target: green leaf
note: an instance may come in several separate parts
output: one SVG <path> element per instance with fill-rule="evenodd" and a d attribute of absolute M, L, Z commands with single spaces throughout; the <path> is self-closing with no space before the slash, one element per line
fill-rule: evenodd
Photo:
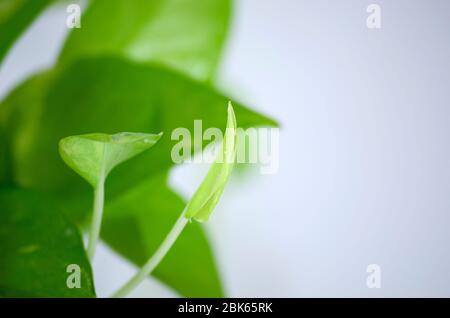
<path fill-rule="evenodd" d="M 123 132 L 112 135 L 98 133 L 67 137 L 61 140 L 59 144 L 60 153 L 65 163 L 85 179 L 95 188 L 100 180 L 104 180 L 115 166 L 137 155 L 153 146 L 159 139 L 162 135 Z"/>
<path fill-rule="evenodd" d="M 185 204 L 179 196 L 166 187 L 166 175 L 159 175 L 146 181 L 107 205 L 105 209 L 105 215 L 102 228 L 102 237 L 112 248 L 129 259 L 138 266 L 142 266 L 155 251 L 164 239 L 183 209 Z M 154 271 L 152 275 L 173 288 L 182 295 L 188 297 L 222 297 L 223 294 L 211 249 L 199 223 L 194 223 L 187 226 L 165 258 Z"/>
<path fill-rule="evenodd" d="M 3 124 L 0 119 L 0 184 L 6 184 L 8 179 L 8 149 L 6 145 L 7 140 L 7 136 L 6 132 L 4 128 L 4 124 Z"/>
<path fill-rule="evenodd" d="M 78 229 L 64 218 L 62 213 L 39 195 L 23 190 L 3 188 L 0 193 L 0 297 L 95 297 L 95 293 L 90 265 L 86 257 L 82 241 Z M 68 288 L 67 281 L 72 272 L 67 270 L 70 264 L 77 264 L 80 269 L 80 288 Z"/>
<path fill-rule="evenodd" d="M 206 177 L 193 196 L 186 207 L 185 216 L 187 218 L 193 218 L 199 221 L 207 221 L 210 215 L 213 211 L 219 200 L 222 194 L 226 184 L 232 171 L 236 155 L 236 137 L 237 131 L 236 118 L 231 103 L 229 103 L 228 110 L 228 116 L 226 132 L 216 159 L 212 165 Z"/>
<path fill-rule="evenodd" d="M 3 168 L 4 172 L 0 174 L 0 184 L 12 184 L 18 178 L 14 174 L 14 167 L 17 163 L 13 162 L 14 158 L 25 158 L 24 154 L 30 146 L 30 138 L 26 137 L 35 133 L 39 121 L 41 110 L 43 109 L 42 104 L 47 86 L 53 73 L 47 72 L 33 76 L 21 85 L 20 88 L 9 96 L 14 102 L 0 104 L 0 128 L 3 132 L 3 136 L 1 142 L 2 154 Z"/>
<path fill-rule="evenodd" d="M 0 0 L 0 65 L 7 53 L 17 39 L 30 24 L 48 5 L 55 0 Z"/>
<path fill-rule="evenodd" d="M 119 55 L 140 62 L 158 62 L 181 71 L 199 80 L 210 80 L 214 74 L 226 36 L 231 12 L 231 0 L 160 0 L 156 1 L 142 0 L 125 1 L 121 0 L 98 0 L 92 2 L 82 19 L 82 28 L 73 30 L 64 46 L 61 57 L 61 61 L 66 62 L 82 56 Z"/>

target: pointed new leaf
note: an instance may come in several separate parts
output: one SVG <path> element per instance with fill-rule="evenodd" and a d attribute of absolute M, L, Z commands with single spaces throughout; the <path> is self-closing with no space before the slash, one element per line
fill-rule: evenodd
<path fill-rule="evenodd" d="M 212 165 L 207 175 L 189 203 L 186 209 L 185 216 L 188 218 L 193 218 L 199 221 L 207 221 L 213 211 L 219 200 L 232 171 L 236 154 L 236 120 L 232 105 L 229 102 L 227 125 L 225 136 L 216 159 Z"/>
<path fill-rule="evenodd" d="M 124 132 L 112 135 L 98 133 L 67 137 L 61 140 L 59 146 L 60 153 L 65 163 L 91 184 L 94 188 L 100 180 L 104 180 L 112 169 L 119 164 L 137 155 L 153 146 L 159 139 L 162 135 Z"/>

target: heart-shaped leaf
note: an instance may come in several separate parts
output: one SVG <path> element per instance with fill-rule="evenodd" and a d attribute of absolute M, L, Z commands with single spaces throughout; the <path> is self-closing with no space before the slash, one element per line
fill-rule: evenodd
<path fill-rule="evenodd" d="M 150 148 L 158 141 L 162 134 L 157 135 L 153 134 L 135 133 L 124 132 L 112 135 L 98 133 L 67 137 L 61 140 L 59 146 L 60 153 L 65 163 L 90 183 L 95 188 L 100 181 L 104 181 L 111 170 L 119 164 Z"/>
<path fill-rule="evenodd" d="M 193 218 L 199 221 L 207 221 L 213 211 L 219 200 L 232 171 L 236 155 L 236 118 L 231 103 L 229 103 L 228 110 L 228 115 L 226 132 L 216 159 L 204 180 L 186 207 L 185 216 L 188 218 Z"/>

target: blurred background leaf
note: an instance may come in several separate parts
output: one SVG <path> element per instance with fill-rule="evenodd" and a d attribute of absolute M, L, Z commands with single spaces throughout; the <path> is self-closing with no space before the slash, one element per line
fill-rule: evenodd
<path fill-rule="evenodd" d="M 7 140 L 7 135 L 5 130 L 5 126 L 0 117 L 0 184 L 6 184 L 8 179 L 9 179 L 8 175 L 10 171 L 8 170 L 9 165 L 7 161 L 8 159 L 8 148 L 6 144 Z"/>
<path fill-rule="evenodd" d="M 227 98 L 215 92 L 212 88 L 193 81 L 179 74 L 151 65 L 136 64 L 116 58 L 94 58 L 80 60 L 69 66 L 34 78 L 13 92 L 0 108 L 0 112 L 7 118 L 8 124 L 6 128 L 10 137 L 12 160 L 13 181 L 20 186 L 54 194 L 69 199 L 86 192 L 90 189 L 71 171 L 67 168 L 59 157 L 57 147 L 58 141 L 66 136 L 83 134 L 95 131 L 113 133 L 118 131 L 165 132 L 158 144 L 147 152 L 121 165 L 111 172 L 107 186 L 107 198 L 116 196 L 148 177 L 172 167 L 171 148 L 177 141 L 171 141 L 170 135 L 175 128 L 185 127 L 192 131 L 194 119 L 203 119 L 203 129 L 210 127 L 225 127 L 226 121 Z M 235 110 L 241 127 L 246 128 L 252 126 L 275 125 L 274 121 L 235 103 Z M 47 81 L 47 92 L 43 94 L 41 81 Z"/>
<path fill-rule="evenodd" d="M 231 0 L 160 0 L 156 1 L 142 0 L 125 1 L 121 0 L 96 0 L 91 3 L 82 19 L 82 28 L 73 30 L 65 44 L 61 56 L 63 62 L 84 56 L 113 55 L 118 55 L 142 62 L 159 62 L 183 72 L 199 80 L 208 80 L 212 78 L 217 66 L 227 33 L 231 11 Z"/>
<path fill-rule="evenodd" d="M 111 202 L 107 205 L 102 230 L 102 237 L 112 248 L 139 266 L 143 265 L 159 246 L 179 216 L 185 205 L 182 199 L 166 186 L 166 174 L 160 174 L 142 183 Z M 186 297 L 223 297 L 223 293 L 210 246 L 200 225 L 194 222 L 186 228 L 168 254 L 151 275 L 154 276 Z"/>
<path fill-rule="evenodd" d="M 18 38 L 38 15 L 51 3 L 56 0 L 0 0 L 0 65 L 11 47 Z"/>
<path fill-rule="evenodd" d="M 37 194 L 22 190 L 2 188 L 0 192 L 0 249 L 1 253 L 0 262 L 0 296 L 5 297 L 95 297 L 95 293 L 91 270 L 78 229 L 67 220 L 62 213 L 45 198 Z M 81 288 L 68 288 L 66 282 L 69 275 L 66 267 L 71 264 L 77 264 L 81 269 Z"/>

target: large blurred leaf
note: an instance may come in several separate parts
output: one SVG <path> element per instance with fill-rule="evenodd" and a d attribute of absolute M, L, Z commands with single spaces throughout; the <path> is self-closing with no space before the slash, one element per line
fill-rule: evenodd
<path fill-rule="evenodd" d="M 0 149 L 2 152 L 0 155 L 0 184 L 4 184 L 13 183 L 16 178 L 14 176 L 13 158 L 25 158 L 25 153 L 30 146 L 29 142 L 32 140 L 26 136 L 33 135 L 35 130 L 38 128 L 40 115 L 43 108 L 42 103 L 50 79 L 54 74 L 47 72 L 32 77 L 27 81 L 21 85 L 11 97 L 13 103 L 4 103 L 0 104 Z"/>
<path fill-rule="evenodd" d="M 62 213 L 38 195 L 20 190 L 3 188 L 0 192 L 0 297 L 94 297 L 95 295 L 90 265 L 86 257 L 82 241 L 77 228 L 65 219 Z M 67 266 L 75 263 L 81 270 L 81 288 L 68 288 L 66 282 L 71 273 L 67 271 Z"/>
<path fill-rule="evenodd" d="M 203 119 L 203 129 L 210 127 L 220 127 L 225 128 L 226 118 L 227 99 L 210 88 L 190 80 L 186 77 L 151 65 L 144 66 L 114 58 L 93 58 L 79 61 L 65 69 L 57 70 L 32 79 L 16 90 L 0 108 L 8 119 L 7 130 L 11 147 L 13 179 L 18 185 L 51 193 L 66 200 L 72 198 L 76 204 L 87 202 L 79 199 L 80 193 L 88 193 L 89 188 L 71 171 L 67 168 L 59 157 L 57 149 L 58 141 L 64 137 L 98 131 L 106 133 L 114 133 L 118 131 L 133 131 L 148 132 L 161 131 L 165 133 L 158 144 L 138 157 L 117 167 L 110 175 L 106 198 L 115 196 L 151 175 L 166 170 L 172 166 L 171 149 L 176 142 L 170 140 L 171 132 L 178 127 L 185 127 L 192 131 L 195 119 Z M 234 103 L 236 115 L 239 119 L 240 127 L 247 127 L 260 125 L 275 125 L 274 121 Z M 47 81 L 46 94 L 42 93 L 42 81 Z M 30 113 L 34 114 L 32 119 Z"/>
<path fill-rule="evenodd" d="M 0 0 L 0 64 L 5 57 L 8 51 L 12 46 L 16 40 L 29 25 L 53 0 Z"/>
<path fill-rule="evenodd" d="M 225 39 L 230 18 L 231 6 L 231 0 L 134 0 L 130 1 L 118 0 L 97 0 L 92 2 L 82 19 L 82 28 L 73 30 L 64 46 L 61 57 L 61 61 L 71 60 L 81 56 L 110 55 L 115 54 L 127 57 L 140 62 L 156 61 L 177 69 L 197 79 L 206 80 L 211 78 L 216 68 Z"/>
<path fill-rule="evenodd" d="M 117 251 L 141 267 L 155 251 L 161 243 L 181 213 L 185 204 L 181 198 L 165 186 L 166 179 L 164 175 L 159 175 L 137 186 L 111 203 L 106 207 L 102 230 L 102 237 Z M 186 297 L 219 297 L 223 295 L 211 250 L 204 234 L 199 224 L 193 223 L 186 227 L 175 244 L 159 266 L 155 270 L 152 275 L 167 284 Z"/>

